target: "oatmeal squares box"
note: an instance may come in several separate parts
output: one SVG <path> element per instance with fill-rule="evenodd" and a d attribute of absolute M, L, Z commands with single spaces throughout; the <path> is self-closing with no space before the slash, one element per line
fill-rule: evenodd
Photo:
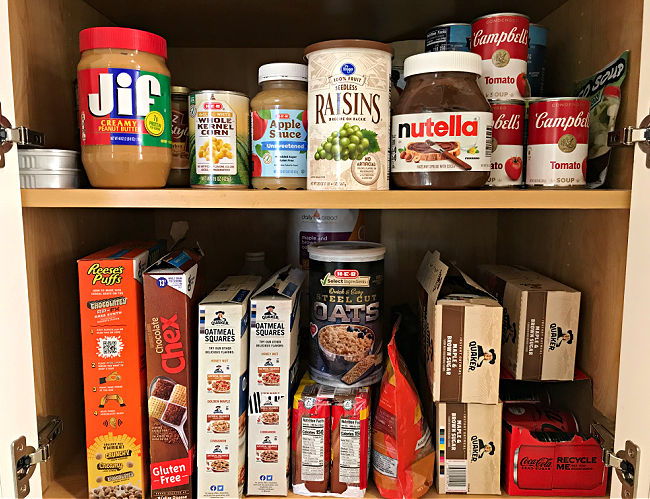
<path fill-rule="evenodd" d="M 246 453 L 246 430 L 248 366 L 249 320 L 249 300 L 262 279 L 257 276 L 229 276 L 199 304 L 197 416 L 197 448 L 198 474 L 197 495 L 202 498 L 224 498 L 241 497 L 243 493 Z"/>
<path fill-rule="evenodd" d="M 175 250 L 147 269 L 143 278 L 146 344 L 147 384 L 148 399 L 151 494 L 152 499 L 162 499 L 172 496 L 176 499 L 191 499 L 193 489 L 195 457 L 194 368 L 196 317 L 195 309 L 199 292 L 197 284 L 201 251 Z"/>
<path fill-rule="evenodd" d="M 436 435 L 439 440 L 436 452 L 436 464 L 434 473 L 439 494 L 501 494 L 500 478 L 501 454 L 502 402 L 496 404 L 469 404 L 436 402 Z"/>
<path fill-rule="evenodd" d="M 422 351 L 426 358 L 426 369 L 428 382 L 434 401 L 495 404 L 498 402 L 498 391 L 500 367 L 502 306 L 482 288 L 456 267 L 446 265 L 440 258 L 438 251 L 425 255 L 417 274 L 420 285 L 420 306 Z"/>
<path fill-rule="evenodd" d="M 573 381 L 577 340 L 580 302 L 580 292 L 554 280 L 523 267 L 500 265 L 486 265 L 480 267 L 480 278 L 490 292 L 495 295 L 504 307 L 502 348 L 503 352 L 502 364 L 517 380 Z"/>
<path fill-rule="evenodd" d="M 290 429 L 290 411 L 293 392 L 297 383 L 300 290 L 305 276 L 301 270 L 287 266 L 275 273 L 251 298 L 250 322 L 251 331 L 249 363 L 248 451 L 247 493 L 254 495 L 286 495 L 289 487 Z M 269 413 L 277 413 L 277 424 L 275 417 L 268 416 Z"/>
<path fill-rule="evenodd" d="M 165 253 L 164 243 L 140 242 L 129 242 L 110 247 L 78 260 L 78 268 L 85 410 L 89 497 L 94 498 L 104 494 L 102 487 L 133 491 L 134 495 L 147 493 L 149 480 L 148 463 L 145 374 L 145 352 L 142 275 L 145 269 Z"/>

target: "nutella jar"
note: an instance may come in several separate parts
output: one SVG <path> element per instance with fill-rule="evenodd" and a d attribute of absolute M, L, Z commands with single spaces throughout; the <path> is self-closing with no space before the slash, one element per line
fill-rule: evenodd
<path fill-rule="evenodd" d="M 167 183 L 168 186 L 183 187 L 189 187 L 190 183 L 190 165 L 188 141 L 188 96 L 190 92 L 189 88 L 182 86 L 171 86 L 171 93 L 172 123 L 172 159 L 171 168 Z"/>
<path fill-rule="evenodd" d="M 92 186 L 106 188 L 148 188 L 165 186 L 169 174 L 172 157 L 172 138 L 170 84 L 170 73 L 166 65 L 167 48 L 165 39 L 152 33 L 127 28 L 97 27 L 81 30 L 79 37 L 81 56 L 77 71 L 82 160 Z"/>
<path fill-rule="evenodd" d="M 478 84 L 478 79 L 481 73 L 481 57 L 475 54 L 455 51 L 420 53 L 406 59 L 404 69 L 406 84 L 392 120 L 391 168 L 393 181 L 399 187 L 413 189 L 456 189 L 475 188 L 483 186 L 489 178 L 492 141 L 492 129 L 493 117 L 490 106 Z"/>

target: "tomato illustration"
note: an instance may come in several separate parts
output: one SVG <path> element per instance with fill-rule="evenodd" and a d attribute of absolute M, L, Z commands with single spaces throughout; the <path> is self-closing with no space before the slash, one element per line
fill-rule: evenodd
<path fill-rule="evenodd" d="M 522 159 L 519 157 L 511 157 L 506 161 L 505 165 L 505 169 L 506 173 L 510 179 L 514 180 L 518 180 L 520 178 L 522 171 Z"/>

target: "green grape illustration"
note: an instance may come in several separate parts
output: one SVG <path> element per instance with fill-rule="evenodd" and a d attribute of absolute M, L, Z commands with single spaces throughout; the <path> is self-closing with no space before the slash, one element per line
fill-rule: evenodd
<path fill-rule="evenodd" d="M 380 151 L 376 137 L 376 133 L 368 130 L 362 129 L 357 125 L 353 125 L 349 123 L 345 123 L 338 131 L 334 131 L 317 149 L 313 159 L 320 160 L 334 160 L 338 161 L 359 160 L 363 158 L 366 154 Z"/>

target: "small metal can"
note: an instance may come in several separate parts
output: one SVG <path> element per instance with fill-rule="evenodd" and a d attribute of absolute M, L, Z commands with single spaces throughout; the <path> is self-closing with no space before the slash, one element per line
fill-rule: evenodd
<path fill-rule="evenodd" d="M 249 98 L 244 93 L 216 90 L 204 90 L 191 93 L 189 99 L 189 140 L 191 167 L 191 186 L 199 188 L 237 188 L 244 189 L 249 187 L 250 168 L 249 103 Z"/>
<path fill-rule="evenodd" d="M 471 25 L 466 23 L 448 23 L 432 27 L 427 33 L 425 44 L 425 52 L 452 51 L 457 51 L 470 52 Z"/>
<path fill-rule="evenodd" d="M 504 409 L 503 418 L 506 423 L 518 427 L 527 429 L 532 432 L 553 432 L 578 433 L 578 424 L 574 415 L 567 411 L 537 404 L 527 403 L 523 404 L 508 404 Z"/>
<path fill-rule="evenodd" d="M 526 174 L 526 185 L 536 187 L 585 187 L 589 132 L 589 114 L 590 102 L 587 98 L 565 97 L 563 98 L 547 98 L 530 100 L 529 107 Z"/>
<path fill-rule="evenodd" d="M 527 72 L 528 82 L 530 86 L 531 96 L 543 96 L 543 90 L 545 71 L 545 55 L 546 51 L 548 30 L 544 27 L 536 24 L 530 24 L 530 27 L 529 36 L 530 34 L 527 62 Z"/>
<path fill-rule="evenodd" d="M 527 65 L 529 34 L 529 18 L 525 15 L 514 13 L 499 13 L 481 17 L 472 21 L 472 28 L 470 46 L 472 52 L 480 55 L 482 59 L 482 75 L 479 79 L 479 84 L 488 99 L 519 99 L 530 96 L 530 89 L 527 83 Z"/>
<path fill-rule="evenodd" d="M 523 100 L 495 101 L 491 100 L 493 115 L 491 167 L 490 176 L 486 185 L 492 187 L 506 187 L 521 186 L 523 182 L 524 132 L 524 119 L 525 105 Z"/>

